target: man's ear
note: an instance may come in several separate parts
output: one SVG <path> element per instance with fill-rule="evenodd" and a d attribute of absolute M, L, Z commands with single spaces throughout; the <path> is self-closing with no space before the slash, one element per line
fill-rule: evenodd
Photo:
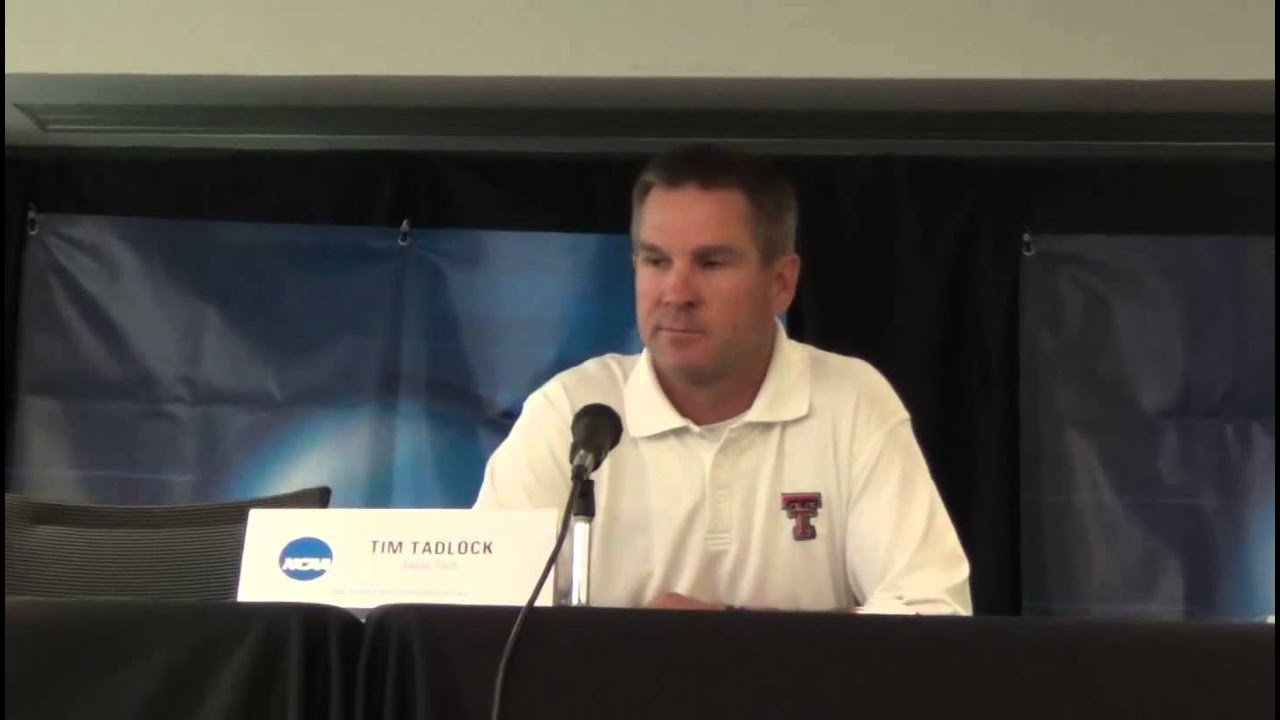
<path fill-rule="evenodd" d="M 776 260 L 770 272 L 771 276 L 770 281 L 772 285 L 772 308 L 775 315 L 779 315 L 787 310 L 794 299 L 801 267 L 801 259 L 796 253 L 790 253 Z"/>

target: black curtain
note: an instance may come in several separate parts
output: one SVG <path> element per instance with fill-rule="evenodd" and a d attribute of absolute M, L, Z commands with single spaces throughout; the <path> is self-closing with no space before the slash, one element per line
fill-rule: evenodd
<path fill-rule="evenodd" d="M 864 357 L 888 376 L 912 413 L 922 446 L 972 562 L 975 608 L 982 613 L 1017 613 L 1020 609 L 1017 305 L 1018 260 L 1023 232 L 1274 233 L 1274 160 L 798 157 L 784 159 L 800 191 L 802 282 L 791 317 L 794 336 L 823 348 Z M 38 211 L 273 222 L 396 225 L 407 218 L 413 226 L 620 232 L 628 230 L 630 184 L 644 158 L 626 156 L 248 152 L 152 150 L 8 150 L 6 164 L 6 431 L 12 416 L 15 327 L 25 208 L 31 203 Z"/>

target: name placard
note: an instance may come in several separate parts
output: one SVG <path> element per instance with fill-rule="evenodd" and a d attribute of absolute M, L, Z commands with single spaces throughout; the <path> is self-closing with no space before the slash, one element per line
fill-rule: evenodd
<path fill-rule="evenodd" d="M 527 600 L 553 546 L 556 528 L 556 510 L 309 509 L 251 509 L 242 558 L 238 595 L 240 601 L 302 602 L 334 605 L 351 609 L 365 609 L 392 603 L 488 605 L 523 605 Z M 554 584 L 554 570 L 535 604 L 551 605 Z"/>

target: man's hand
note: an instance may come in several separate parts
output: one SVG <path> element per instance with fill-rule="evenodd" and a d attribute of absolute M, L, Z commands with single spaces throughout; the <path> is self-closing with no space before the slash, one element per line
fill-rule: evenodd
<path fill-rule="evenodd" d="M 669 592 L 658 595 L 646 607 L 658 609 L 703 610 L 724 610 L 728 606 L 718 603 L 707 603 L 679 593 Z"/>
<path fill-rule="evenodd" d="M 720 603 L 714 603 L 704 602 L 683 594 L 672 592 L 667 592 L 659 595 L 649 602 L 646 607 L 656 609 L 699 610 L 728 610 L 730 606 Z M 836 608 L 831 612 L 854 614 L 860 614 L 862 611 L 860 607 L 855 606 L 848 608 Z"/>

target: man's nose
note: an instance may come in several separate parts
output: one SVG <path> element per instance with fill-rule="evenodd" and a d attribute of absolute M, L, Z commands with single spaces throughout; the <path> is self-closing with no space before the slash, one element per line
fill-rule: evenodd
<path fill-rule="evenodd" d="M 695 278 L 690 267 L 677 265 L 668 273 L 663 290 L 663 300 L 665 304 L 683 307 L 692 307 L 697 305 L 700 299 Z"/>

